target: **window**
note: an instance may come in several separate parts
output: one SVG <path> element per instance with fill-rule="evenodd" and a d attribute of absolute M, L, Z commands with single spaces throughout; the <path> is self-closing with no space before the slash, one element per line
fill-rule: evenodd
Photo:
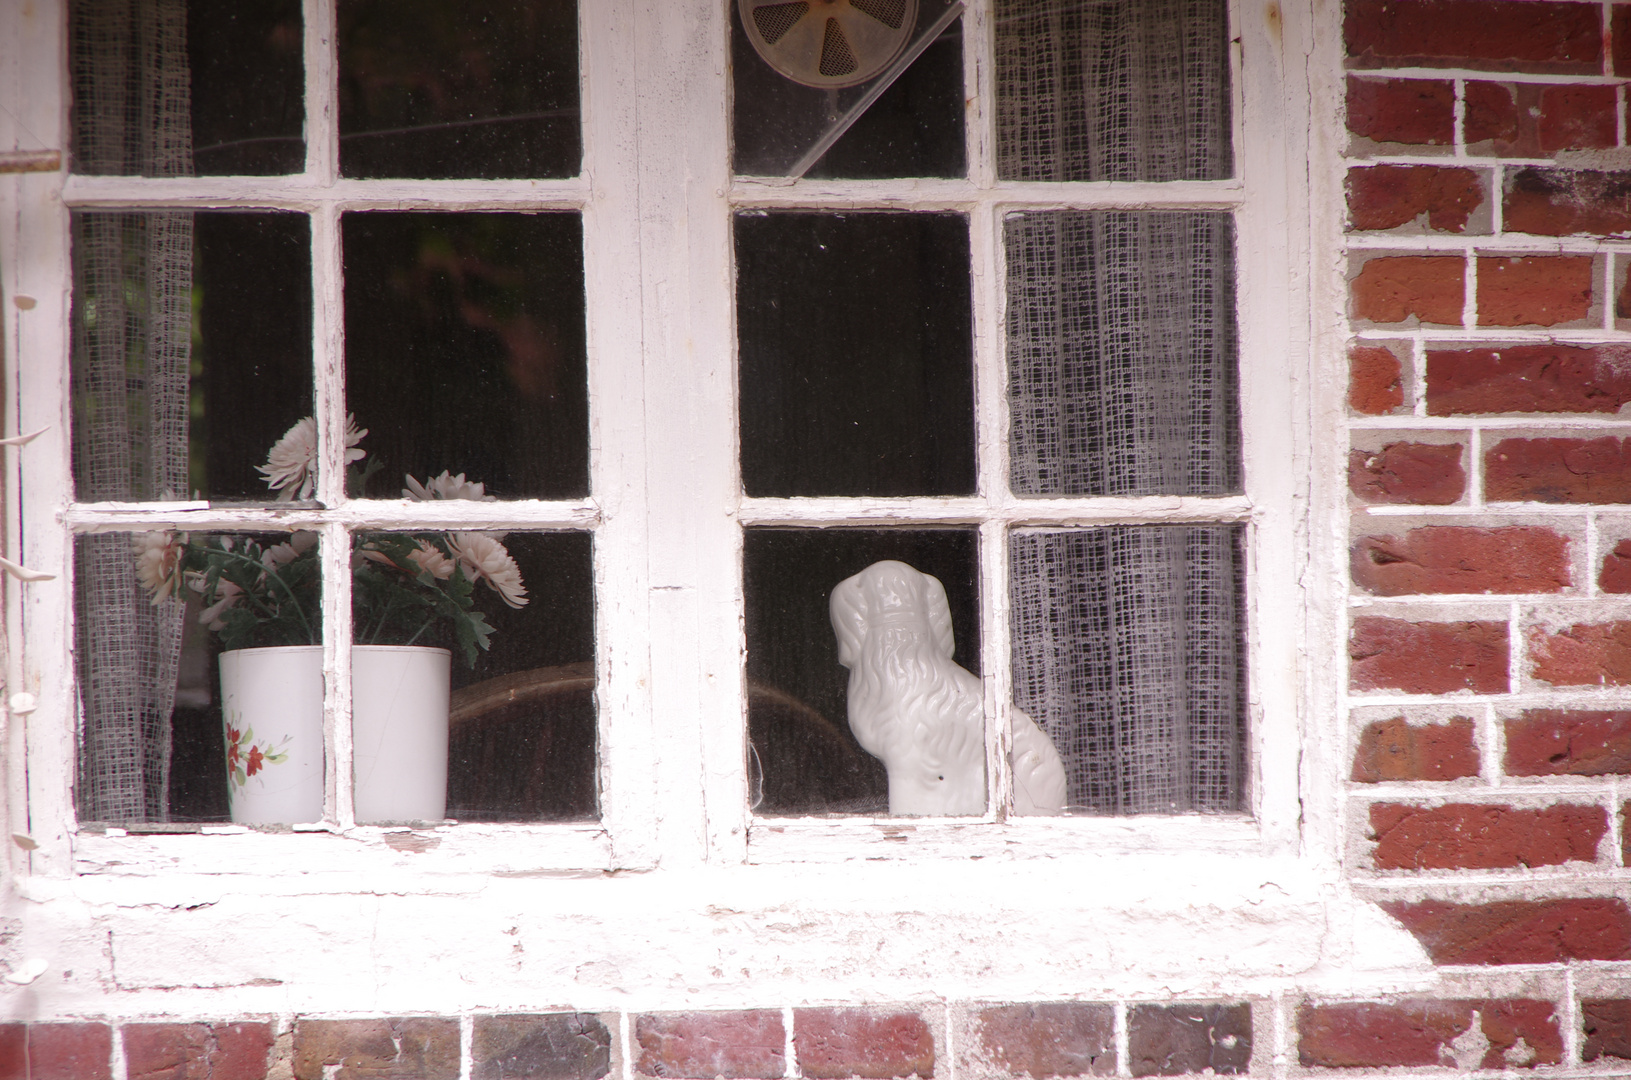
<path fill-rule="evenodd" d="M 352 705 L 356 549 L 376 537 L 502 532 L 530 593 L 473 684 L 544 671 L 574 696 L 578 734 L 563 803 L 541 806 L 506 788 L 444 830 L 436 859 L 478 852 L 519 868 L 868 855 L 910 823 L 914 846 L 1095 843 L 1098 814 L 1216 810 L 1241 816 L 1143 831 L 1185 846 L 1198 827 L 1231 844 L 1285 841 L 1297 778 L 1264 733 L 1296 725 L 1291 627 L 1260 612 L 1296 610 L 1295 589 L 1261 554 L 1293 546 L 1290 399 L 1282 371 L 1288 287 L 1284 235 L 1283 131 L 1230 105 L 1287 92 L 1266 73 L 1243 82 L 1223 4 L 1131 5 L 1167 20 L 1115 45 L 1098 20 L 1126 4 L 921 3 L 906 69 L 795 181 L 786 178 L 866 88 L 804 89 L 763 63 L 743 29 L 756 4 L 531 4 L 469 3 L 412 39 L 361 0 L 309 0 L 231 18 L 148 4 L 183 21 L 190 78 L 222 80 L 189 116 L 193 149 L 121 145 L 11 196 L 63 200 L 17 241 L 18 295 L 74 297 L 60 324 L 22 320 L 16 345 L 61 363 L 17 368 L 21 427 L 48 429 L 25 453 L 19 517 L 26 561 L 73 577 L 75 596 L 41 582 L 18 601 L 40 717 L 63 735 L 29 742 L 33 818 L 114 822 L 154 830 L 178 781 L 160 731 L 166 703 L 99 704 L 86 671 L 100 642 L 131 643 L 90 591 L 92 552 L 128 562 L 131 537 L 156 531 L 280 540 L 302 531 L 317 537 L 327 777 L 320 831 L 356 831 Z M 962 665 L 982 677 L 987 729 L 985 809 L 954 822 L 879 822 L 879 769 L 848 744 L 825 596 L 856 565 L 884 557 L 913 563 L 946 585 Z M 133 341 L 149 341 L 141 312 L 110 316 L 103 295 L 161 307 L 152 279 L 188 310 L 185 454 L 159 462 L 148 429 L 163 413 L 131 390 Z M 1071 769 L 1072 820 L 1006 822 L 1012 782 L 1002 751 L 1016 704 L 1049 729 Z M 91 335 L 118 327 L 110 401 L 140 461 L 107 489 L 88 482 L 102 460 L 83 446 Z M 393 474 L 346 493 L 347 417 L 370 433 L 361 446 L 422 483 L 443 469 L 485 482 L 498 501 L 403 501 Z M 1171 92 L 1130 125 L 1172 128 L 1119 144 L 1069 107 L 1103 76 L 1156 79 Z M 276 501 L 255 470 L 268 446 L 310 414 L 321 464 L 309 500 Z M 134 800 L 107 811 L 88 801 L 86 782 L 112 761 L 98 716 L 136 729 Z M 476 746 L 480 776 L 534 750 L 518 724 Z M 160 850 L 120 836 L 80 838 L 81 859 L 140 859 Z M 195 670 L 150 680 L 208 696 L 215 674 Z M 114 65 L 75 23 L 82 72 Z M 1131 60 L 1177 56 L 1185 67 L 1142 76 Z M 123 588 L 123 609 L 149 619 L 152 605 Z M 313 836 L 301 859 L 345 858 Z M 456 86 L 429 86 L 423 72 L 451 70 Z M 1073 41 L 1104 45 L 1084 66 Z"/>

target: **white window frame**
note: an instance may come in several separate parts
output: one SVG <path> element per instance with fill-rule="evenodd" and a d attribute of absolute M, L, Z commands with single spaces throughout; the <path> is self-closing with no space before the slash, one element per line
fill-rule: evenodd
<path fill-rule="evenodd" d="M 325 626 L 349 626 L 348 529 L 417 527 L 593 529 L 601 820 L 593 823 L 441 826 L 413 855 L 415 872 L 537 873 L 842 860 L 1095 857 L 1122 852 L 1281 857 L 1299 850 L 1299 747 L 1309 714 L 1325 713 L 1326 678 L 1298 660 L 1332 633 L 1318 610 L 1341 586 L 1309 528 L 1316 395 L 1310 375 L 1308 89 L 1302 70 L 1312 11 L 1238 0 L 1231 6 L 1235 180 L 1165 184 L 1000 182 L 994 174 L 992 2 L 969 0 L 964 20 L 969 172 L 964 180 L 782 181 L 732 178 L 729 165 L 729 35 L 735 0 L 580 0 L 584 171 L 569 180 L 451 181 L 339 179 L 333 0 L 306 0 L 307 163 L 293 176 L 156 179 L 28 173 L 0 179 L 0 288 L 6 299 L 6 434 L 44 430 L 28 447 L 7 451 L 5 550 L 56 579 L 7 587 L 11 715 L 7 731 L 9 824 L 38 846 L 11 859 L 30 875 L 216 873 L 397 873 L 403 865 L 402 830 L 355 825 L 349 777 L 349 651 L 325 641 L 329 759 L 326 822 L 299 835 L 211 825 L 186 835 L 80 828 L 71 798 L 76 756 L 70 591 L 72 535 L 95 530 L 313 528 L 323 533 Z M 312 217 L 314 322 L 323 511 L 177 504 L 70 504 L 69 450 L 70 210 L 234 208 L 301 210 Z M 343 353 L 338 215 L 363 209 L 572 210 L 583 215 L 591 425 L 590 498 L 466 505 L 346 500 L 341 485 Z M 980 537 L 981 662 L 988 714 L 1001 734 L 988 746 L 989 811 L 979 819 L 759 819 L 748 811 L 741 561 L 744 528 L 765 525 L 916 525 L 973 524 Z M 1008 818 L 1008 530 L 1014 526 L 1237 521 L 1247 535 L 1248 807 L 1238 816 Z M 738 481 L 732 217 L 745 209 L 898 209 L 954 211 L 969 217 L 972 265 L 978 491 L 958 498 L 746 498 Z M 1235 214 L 1245 496 L 1021 499 L 1009 494 L 1001 222 L 1017 209 L 1219 209 Z M 25 103 L 0 117 L 0 146 L 67 150 L 65 20 L 57 5 L 0 6 L 0 100 Z"/>

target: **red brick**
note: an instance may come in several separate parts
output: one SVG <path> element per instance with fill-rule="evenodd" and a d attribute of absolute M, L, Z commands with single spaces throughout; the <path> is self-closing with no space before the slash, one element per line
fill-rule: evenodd
<path fill-rule="evenodd" d="M 1452 82 L 1437 80 L 1393 79 L 1366 79 L 1350 77 L 1347 81 L 1347 121 L 1349 130 L 1355 135 L 1375 142 L 1411 145 L 1448 145 L 1454 141 L 1454 91 Z"/>
<path fill-rule="evenodd" d="M 1509 152 L 1517 146 L 1521 132 L 1521 119 L 1513 89 L 1498 83 L 1470 81 L 1465 84 L 1464 97 L 1463 138 L 1470 147 L 1490 141 L 1498 152 Z"/>
<path fill-rule="evenodd" d="M 1374 595 L 1393 596 L 1413 594 L 1474 593 L 1526 594 L 1556 592 L 1570 585 L 1568 539 L 1549 529 L 1524 525 L 1492 529 L 1457 526 L 1429 526 L 1411 530 L 1403 536 L 1365 536 L 1352 545 L 1351 570 L 1354 583 Z"/>
<path fill-rule="evenodd" d="M 0 1077 L 33 1080 L 111 1080 L 112 1028 L 101 1023 L 0 1023 Z"/>
<path fill-rule="evenodd" d="M 1605 1057 L 1631 1060 L 1631 1000 L 1617 999 L 1584 1000 L 1580 1003 L 1582 1028 L 1585 1038 L 1582 1047 L 1582 1061 L 1591 1062 Z"/>
<path fill-rule="evenodd" d="M 1464 301 L 1464 260 L 1457 256 L 1386 256 L 1367 260 L 1351 283 L 1354 316 L 1380 323 L 1402 323 L 1413 317 L 1422 322 L 1461 326 Z"/>
<path fill-rule="evenodd" d="M 1631 265 L 1623 268 L 1621 283 L 1615 298 L 1615 317 L 1620 320 L 1631 319 Z"/>
<path fill-rule="evenodd" d="M 1540 114 L 1538 118 L 1539 147 L 1542 153 L 1550 154 L 1560 150 L 1606 148 L 1617 145 L 1616 91 L 1613 86 L 1565 85 L 1544 87 L 1540 93 Z"/>
<path fill-rule="evenodd" d="M 1601 806 L 1561 804 L 1533 810 L 1501 805 L 1457 804 L 1423 807 L 1397 803 L 1373 803 L 1369 809 L 1370 828 L 1377 843 L 1372 856 L 1374 866 L 1381 870 L 1486 869 L 1556 865 L 1568 862 L 1595 862 L 1598 845 L 1608 826 L 1607 815 Z"/>
<path fill-rule="evenodd" d="M 1028 1075 L 1032 1078 L 1113 1075 L 1116 1071 L 1114 1007 L 1101 1004 L 1067 1002 L 1001 1006 L 982 1009 L 975 1019 L 980 1044 L 988 1060 L 1011 1076 Z"/>
<path fill-rule="evenodd" d="M 1504 184 L 1503 227 L 1508 231 L 1553 236 L 1577 234 L 1631 236 L 1631 171 L 1602 171 L 1528 167 L 1508 170 Z"/>
<path fill-rule="evenodd" d="M 770 1080 L 785 1074 L 785 1032 L 780 1010 L 640 1014 L 636 1020 L 636 1035 L 641 1051 L 637 1071 L 646 1076 L 707 1080 L 716 1077 Z"/>
<path fill-rule="evenodd" d="M 1549 633 L 1542 627 L 1530 627 L 1528 638 L 1533 677 L 1555 685 L 1614 686 L 1631 685 L 1631 622 L 1622 621 L 1602 624 L 1576 624 L 1558 633 Z"/>
<path fill-rule="evenodd" d="M 266 1080 L 274 1034 L 270 1024 L 253 1022 L 209 1024 L 147 1023 L 123 1025 L 122 1035 L 129 1080 Z"/>
<path fill-rule="evenodd" d="M 1631 75 L 1631 10 L 1617 5 L 1611 14 L 1611 48 L 1612 70 L 1615 75 L 1626 76 Z"/>
<path fill-rule="evenodd" d="M 925 1020 L 915 1012 L 882 1012 L 861 1008 L 844 1009 L 797 1009 L 794 1016 L 795 1048 L 802 1076 L 830 1080 L 858 1077 L 880 1080 L 911 1076 L 932 1078 L 935 1070 L 934 1038 Z"/>
<path fill-rule="evenodd" d="M 1485 453 L 1485 494 L 1490 501 L 1532 501 L 1548 503 L 1631 503 L 1631 441 L 1607 436 L 1593 439 L 1571 438 L 1503 439 Z"/>
<path fill-rule="evenodd" d="M 1369 415 L 1379 415 L 1392 412 L 1403 403 L 1400 362 L 1392 351 L 1384 347 L 1354 347 L 1349 352 L 1350 374 L 1349 405 L 1357 412 Z"/>
<path fill-rule="evenodd" d="M 1631 540 L 1620 540 L 1611 552 L 1604 557 L 1598 579 L 1598 586 L 1602 592 L 1612 594 L 1622 594 L 1631 593 Z"/>
<path fill-rule="evenodd" d="M 361 1080 L 378 1077 L 394 1080 L 455 1080 L 461 1074 L 459 1021 L 439 1018 L 396 1018 L 392 1019 L 325 1020 L 300 1019 L 296 1023 L 293 1044 L 293 1070 L 297 1080 L 328 1080 L 325 1067 L 338 1066 L 332 1080 Z"/>
<path fill-rule="evenodd" d="M 1299 1059 L 1304 1067 L 1346 1068 L 1440 1066 L 1469 1070 L 1556 1064 L 1562 1060 L 1562 1036 L 1552 1002 L 1523 1000 L 1488 1001 L 1408 1000 L 1396 1004 L 1360 1003 L 1317 1006 L 1305 1004 L 1298 1011 Z M 1460 1060 L 1454 1042 L 1473 1027 L 1475 1016 L 1488 1045 L 1477 1059 Z M 1517 1049 L 1520 1038 L 1526 1049 Z"/>
<path fill-rule="evenodd" d="M 1549 900 L 1519 900 L 1480 904 L 1459 904 L 1442 901 L 1381 901 L 1379 905 L 1415 935 L 1436 965 L 1489 965 L 1559 963 L 1571 960 L 1631 960 L 1631 914 L 1623 900 L 1606 898 L 1570 898 Z"/>
<path fill-rule="evenodd" d="M 1600 74 L 1602 49 L 1601 8 L 1586 3 L 1502 2 L 1498 0 L 1348 0 L 1344 22 L 1344 35 L 1351 64 L 1362 67 L 1450 67 L 1482 70 Z"/>
<path fill-rule="evenodd" d="M 1427 228 L 1442 232 L 1461 233 L 1465 231 L 1470 214 L 1485 201 L 1484 183 L 1479 173 L 1471 169 L 1420 166 L 1379 165 L 1350 168 L 1347 177 L 1347 193 L 1352 228 L 1360 230 L 1387 230 L 1425 219 Z"/>
<path fill-rule="evenodd" d="M 1508 688 L 1508 655 L 1507 624 L 1503 622 L 1412 622 L 1393 618 L 1363 616 L 1354 618 L 1349 648 L 1351 687 L 1356 690 L 1391 689 L 1420 694 L 1444 694 L 1464 689 L 1482 693 L 1504 693 Z"/>
<path fill-rule="evenodd" d="M 1593 261 L 1591 256 L 1526 256 L 1522 257 L 1480 257 L 1477 261 L 1477 304 L 1479 324 L 1486 326 L 1553 325 L 1585 318 L 1591 309 Z"/>
<path fill-rule="evenodd" d="M 1377 783 L 1387 781 L 1445 781 L 1479 775 L 1480 756 L 1474 740 L 1475 722 L 1469 717 L 1454 717 L 1443 723 L 1411 725 L 1401 716 L 1369 723 L 1360 734 L 1350 779 L 1360 783 Z"/>
<path fill-rule="evenodd" d="M 1354 495 L 1366 502 L 1376 504 L 1445 505 L 1457 502 L 1464 494 L 1466 477 L 1460 462 L 1463 448 L 1458 444 L 1389 443 L 1375 453 L 1355 449 L 1349 453 L 1349 486 Z"/>
<path fill-rule="evenodd" d="M 1145 1005 L 1131 1007 L 1128 1018 L 1130 1072 L 1133 1077 L 1201 1074 L 1226 1075 L 1246 1072 L 1250 1065 L 1253 1044 L 1251 1007 L 1247 1004 L 1229 1005 Z"/>
<path fill-rule="evenodd" d="M 1612 413 L 1631 400 L 1631 348 L 1617 345 L 1575 346 L 1552 343 L 1541 345 L 1512 345 L 1489 348 L 1429 350 L 1426 355 L 1426 395 L 1428 412 L 1433 415 L 1484 414 L 1515 412 L 1564 413 Z"/>
<path fill-rule="evenodd" d="M 533 1077 L 542 1080 L 599 1080 L 610 1072 L 611 1033 L 602 1021 L 593 1014 L 559 1013 L 555 1014 L 516 1014 L 475 1017 L 472 1035 L 472 1080 L 519 1080 Z"/>
<path fill-rule="evenodd" d="M 1515 776 L 1598 775 L 1631 774 L 1631 711 L 1532 709 L 1504 721 L 1505 740 L 1504 771 Z"/>

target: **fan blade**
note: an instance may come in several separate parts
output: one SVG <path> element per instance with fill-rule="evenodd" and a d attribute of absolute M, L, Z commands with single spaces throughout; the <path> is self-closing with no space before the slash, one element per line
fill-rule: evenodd
<path fill-rule="evenodd" d="M 850 6 L 896 30 L 902 26 L 906 8 L 906 0 L 850 0 Z"/>
<path fill-rule="evenodd" d="M 820 75 L 831 78 L 837 78 L 854 72 L 858 68 L 859 63 L 836 19 L 830 17 L 826 23 L 825 34 L 819 67 Z"/>
<path fill-rule="evenodd" d="M 807 0 L 795 0 L 795 2 L 765 4 L 752 10 L 752 16 L 757 30 L 767 45 L 773 45 L 807 14 L 810 6 Z"/>

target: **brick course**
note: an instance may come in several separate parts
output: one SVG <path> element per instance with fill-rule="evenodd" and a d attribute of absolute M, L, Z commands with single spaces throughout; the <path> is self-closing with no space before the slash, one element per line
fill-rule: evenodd
<path fill-rule="evenodd" d="M 1388 324 L 1416 321 L 1422 323 L 1461 326 L 1464 303 L 1464 260 L 1457 256 L 1412 256 L 1379 256 L 1366 261 L 1351 284 L 1354 316 L 1358 318 Z"/>
<path fill-rule="evenodd" d="M 1355 496 L 1368 503 L 1381 504 L 1445 505 L 1457 503 L 1465 494 L 1466 476 L 1461 463 L 1464 448 L 1459 444 L 1439 444 L 1394 442 L 1373 453 L 1358 449 L 1350 451 L 1348 478 L 1350 489 Z"/>
<path fill-rule="evenodd" d="M 1526 776 L 1631 774 L 1631 711 L 1533 709 L 1504 721 L 1505 737 L 1504 769 L 1509 775 Z"/>
<path fill-rule="evenodd" d="M 1571 861 L 1593 862 L 1596 858 L 1598 846 L 1608 827 L 1607 814 L 1601 806 L 1563 804 L 1535 810 L 1488 804 L 1455 804 L 1427 807 L 1396 803 L 1373 803 L 1369 808 L 1370 826 L 1376 842 L 1371 864 L 1382 870 L 1487 869 L 1556 865 Z"/>
<path fill-rule="evenodd" d="M 1579 234 L 1626 235 L 1631 232 L 1631 172 L 1585 170 L 1532 166 L 1508 170 L 1504 183 L 1503 202 L 1503 227 L 1509 231 L 1551 236 Z"/>
<path fill-rule="evenodd" d="M 0 1077 L 16 1077 L 28 1080 L 111 1080 L 112 1030 L 106 1023 L 0 1023 Z"/>
<path fill-rule="evenodd" d="M 1379 165 L 1349 169 L 1347 176 L 1348 203 L 1352 227 L 1361 230 L 1388 230 L 1418 222 L 1435 231 L 1461 233 L 1466 230 L 1471 213 L 1485 202 L 1485 182 L 1481 173 L 1472 169 L 1453 167 Z"/>
<path fill-rule="evenodd" d="M 1115 1013 L 1110 1005 L 1074 1002 L 998 1005 L 982 1009 L 974 1016 L 975 1036 L 986 1059 L 1011 1076 L 1028 1075 L 1034 1078 L 1116 1074 Z"/>
<path fill-rule="evenodd" d="M 1382 415 L 1396 410 L 1403 402 L 1400 361 L 1392 351 L 1384 347 L 1361 347 L 1350 349 L 1350 375 L 1349 404 L 1355 411 L 1370 415 Z"/>
<path fill-rule="evenodd" d="M 635 1034 L 640 1050 L 637 1068 L 641 1074 L 654 1077 L 711 1080 L 715 1077 L 773 1080 L 785 1074 L 785 1031 L 780 1010 L 750 1010 L 730 1012 L 699 1012 L 639 1015 L 635 1021 Z"/>
<path fill-rule="evenodd" d="M 1585 1037 L 1582 1047 L 1582 1060 L 1589 1063 L 1605 1057 L 1631 1061 L 1631 1000 L 1619 999 L 1583 1000 L 1580 1005 L 1583 1031 Z"/>
<path fill-rule="evenodd" d="M 1454 526 L 1429 526 L 1415 529 L 1401 536 L 1375 535 L 1358 538 L 1351 548 L 1351 572 L 1355 585 L 1374 595 L 1393 596 L 1412 594 L 1475 593 L 1529 594 L 1555 592 L 1570 586 L 1568 539 L 1547 528 L 1523 526 L 1490 529 Z"/>
<path fill-rule="evenodd" d="M 1619 621 L 1601 624 L 1576 624 L 1555 633 L 1535 626 L 1528 631 L 1533 677 L 1555 685 L 1602 686 L 1631 685 L 1631 622 Z"/>
<path fill-rule="evenodd" d="M 794 1014 L 795 1051 L 801 1075 L 819 1080 L 840 1080 L 854 1076 L 875 1080 L 914 1076 L 928 1080 L 934 1076 L 936 1059 L 933 1035 L 922 1016 L 914 1012 L 884 1012 L 861 1008 L 797 1009 Z"/>
<path fill-rule="evenodd" d="M 442 1018 L 393 1018 L 389 1019 L 322 1020 L 301 1019 L 296 1021 L 293 1044 L 293 1069 L 296 1080 L 328 1080 L 330 1067 L 339 1066 L 332 1074 L 334 1080 L 364 1080 L 375 1077 L 388 1077 L 392 1080 L 455 1080 L 460 1074 L 460 1026 L 457 1020 Z"/>
<path fill-rule="evenodd" d="M 1343 1068 L 1379 1068 L 1440 1066 L 1466 1070 L 1558 1064 L 1562 1058 L 1562 1038 L 1553 1003 L 1533 1000 L 1469 1001 L 1408 1000 L 1393 1004 L 1361 1003 L 1301 1006 L 1297 1017 L 1299 1060 L 1304 1067 Z M 1488 1044 L 1486 1049 L 1457 1044 L 1476 1024 Z"/>
<path fill-rule="evenodd" d="M 1477 321 L 1480 326 L 1551 326 L 1584 319 L 1590 311 L 1592 296 L 1593 259 L 1589 256 L 1513 256 L 1478 258 L 1476 291 Z"/>
<path fill-rule="evenodd" d="M 121 1028 L 128 1080 L 266 1080 L 274 1037 L 273 1025 L 263 1022 L 233 1023 L 150 1023 L 128 1024 Z"/>
<path fill-rule="evenodd" d="M 1443 723 L 1411 725 L 1401 716 L 1369 723 L 1360 733 L 1350 779 L 1362 783 L 1377 783 L 1387 781 L 1445 781 L 1478 775 L 1480 758 L 1474 738 L 1474 723 L 1469 717 L 1454 717 Z"/>
<path fill-rule="evenodd" d="M 596 1080 L 610 1073 L 611 1032 L 594 1014 L 566 1013 L 562 1014 L 513 1014 L 475 1017 L 472 1027 L 472 1080 Z"/>
<path fill-rule="evenodd" d="M 1496 693 L 1508 690 L 1508 656 L 1507 625 L 1503 622 L 1412 622 L 1388 617 L 1364 616 L 1354 618 L 1349 647 L 1351 684 L 1355 690 L 1390 689 L 1419 694 L 1441 694 L 1468 689 L 1480 693 Z"/>
<path fill-rule="evenodd" d="M 1252 1057 L 1252 1018 L 1249 1004 L 1229 1005 L 1135 1005 L 1128 1011 L 1129 1068 L 1132 1076 L 1173 1076 L 1209 1072 L 1223 1076 L 1247 1071 Z"/>
<path fill-rule="evenodd" d="M 1394 143 L 1406 145 L 1448 145 L 1454 138 L 1454 87 L 1450 82 L 1439 80 L 1351 78 L 1347 80 L 1347 125 L 1352 134 L 1380 143 Z"/>
<path fill-rule="evenodd" d="M 1435 964 L 1488 965 L 1560 963 L 1571 960 L 1631 960 L 1631 913 L 1622 899 L 1573 898 L 1554 900 L 1518 900 L 1479 904 L 1463 904 L 1434 900 L 1418 902 L 1382 901 L 1379 905 L 1417 937 Z"/>
<path fill-rule="evenodd" d="M 1426 353 L 1426 396 L 1428 412 L 1433 415 L 1516 413 L 1614 413 L 1631 400 L 1631 349 L 1617 345 L 1574 346 L 1553 343 L 1542 345 L 1508 345 L 1483 348 L 1432 349 Z"/>
<path fill-rule="evenodd" d="M 1631 441 L 1605 436 L 1594 438 L 1506 438 L 1495 443 L 1485 453 L 1485 496 L 1492 501 L 1531 501 L 1549 503 L 1606 503 L 1631 502 Z"/>
<path fill-rule="evenodd" d="M 1359 67 L 1455 67 L 1497 71 L 1562 72 L 1593 75 L 1601 73 L 1602 37 L 1600 10 L 1583 3 L 1505 2 L 1498 0 L 1347 0 L 1343 30 L 1351 65 Z"/>

